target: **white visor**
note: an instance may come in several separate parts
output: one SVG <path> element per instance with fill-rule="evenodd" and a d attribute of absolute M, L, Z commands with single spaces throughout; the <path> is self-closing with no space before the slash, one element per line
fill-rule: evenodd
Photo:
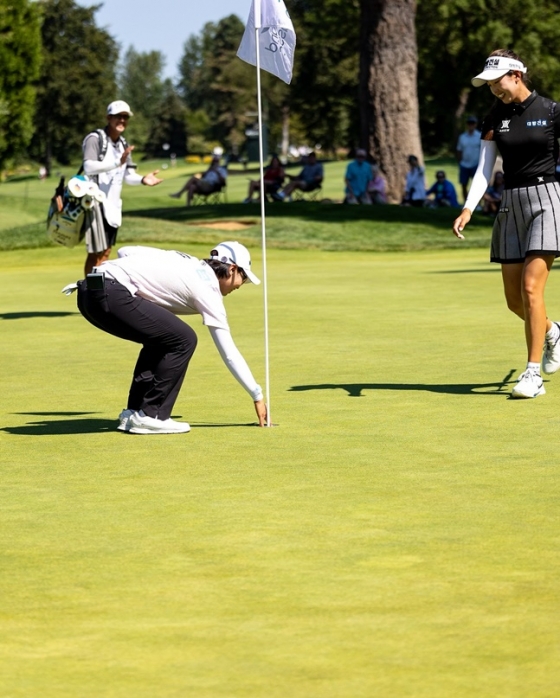
<path fill-rule="evenodd" d="M 485 84 L 489 81 L 498 79 L 502 77 L 512 70 L 527 73 L 527 68 L 520 61 L 506 57 L 492 56 L 485 61 L 484 70 L 470 81 L 474 87 L 479 87 Z"/>

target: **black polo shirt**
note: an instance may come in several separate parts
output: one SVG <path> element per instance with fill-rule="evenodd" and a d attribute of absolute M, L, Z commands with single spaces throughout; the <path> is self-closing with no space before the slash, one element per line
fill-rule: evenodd
<path fill-rule="evenodd" d="M 555 181 L 555 169 L 558 156 L 558 139 L 560 135 L 560 106 L 549 99 L 541 97 L 535 90 L 523 103 L 504 104 L 499 101 L 484 120 L 482 128 L 482 139 L 492 131 L 492 138 L 496 143 L 503 160 L 505 187 L 510 188 L 535 185 L 541 183 Z"/>

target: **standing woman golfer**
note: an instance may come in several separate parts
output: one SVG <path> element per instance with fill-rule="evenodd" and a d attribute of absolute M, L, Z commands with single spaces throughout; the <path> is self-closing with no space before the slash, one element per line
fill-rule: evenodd
<path fill-rule="evenodd" d="M 503 284 L 508 308 L 524 321 L 528 356 L 527 368 L 520 376 L 511 393 L 514 398 L 532 398 L 546 393 L 540 372 L 541 356 L 543 373 L 552 374 L 560 368 L 560 324 L 548 320 L 544 299 L 545 286 L 554 258 L 560 256 L 560 186 L 554 177 L 560 133 L 560 106 L 527 88 L 526 76 L 527 68 L 517 55 L 509 50 L 501 49 L 493 52 L 486 61 L 483 72 L 471 80 L 475 88 L 487 84 L 497 101 L 483 122 L 480 161 L 462 212 L 453 225 L 453 233 L 462 240 L 462 233 L 489 184 L 498 152 L 502 155 L 505 186 L 498 214 L 494 223 L 491 247 L 491 262 L 501 264 Z"/>
<path fill-rule="evenodd" d="M 265 426 L 267 414 L 262 392 L 243 357 L 233 342 L 222 297 L 238 289 L 247 281 L 257 285 L 261 283 L 252 271 L 249 251 L 238 242 L 228 241 L 216 246 L 205 261 L 182 252 L 135 246 L 118 249 L 118 259 L 104 262 L 83 280 L 62 290 L 66 293 L 78 289 L 78 309 L 92 325 L 110 334 L 142 345 L 134 370 L 126 408 L 120 414 L 117 429 L 135 434 L 187 433 L 191 426 L 171 420 L 171 414 L 197 343 L 197 338 L 193 329 L 176 315 L 201 315 L 224 362 L 233 375 L 251 396 L 260 426 Z"/>

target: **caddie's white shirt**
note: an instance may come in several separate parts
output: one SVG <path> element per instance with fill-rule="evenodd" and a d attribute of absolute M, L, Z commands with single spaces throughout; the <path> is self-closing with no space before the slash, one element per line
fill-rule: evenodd
<path fill-rule="evenodd" d="M 91 132 L 83 141 L 84 171 L 87 176 L 95 178 L 101 191 L 105 194 L 105 200 L 103 204 L 103 213 L 109 225 L 118 228 L 122 223 L 122 203 L 121 194 L 123 181 L 130 185 L 139 185 L 142 181 L 142 176 L 136 173 L 130 156 L 123 166 L 121 163 L 121 158 L 124 151 L 124 146 L 120 138 L 115 144 L 108 136 L 108 147 L 103 160 L 99 162 L 99 136 L 97 132 Z"/>
<path fill-rule="evenodd" d="M 226 312 L 218 280 L 213 270 L 203 261 L 182 252 L 139 246 L 131 246 L 118 249 L 118 259 L 104 262 L 98 269 L 125 286 L 133 295 L 137 295 L 162 307 L 177 315 L 188 315 L 201 314 L 204 325 L 229 330 Z"/>
<path fill-rule="evenodd" d="M 475 129 L 475 130 L 471 135 L 467 132 L 462 133 L 459 137 L 456 149 L 461 152 L 461 157 L 460 166 L 468 168 L 472 168 L 477 166 L 479 161 L 481 144 L 481 132 Z"/>

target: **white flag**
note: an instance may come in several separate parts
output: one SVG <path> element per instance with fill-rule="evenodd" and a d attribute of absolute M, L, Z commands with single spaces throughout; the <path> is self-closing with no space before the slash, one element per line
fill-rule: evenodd
<path fill-rule="evenodd" d="M 288 84 L 291 82 L 296 41 L 294 27 L 283 0 L 261 0 L 261 25 L 259 31 L 259 43 L 261 68 L 275 75 Z M 252 65 L 256 65 L 255 14 L 255 0 L 252 0 L 251 9 L 244 34 L 237 53 L 238 57 Z"/>

